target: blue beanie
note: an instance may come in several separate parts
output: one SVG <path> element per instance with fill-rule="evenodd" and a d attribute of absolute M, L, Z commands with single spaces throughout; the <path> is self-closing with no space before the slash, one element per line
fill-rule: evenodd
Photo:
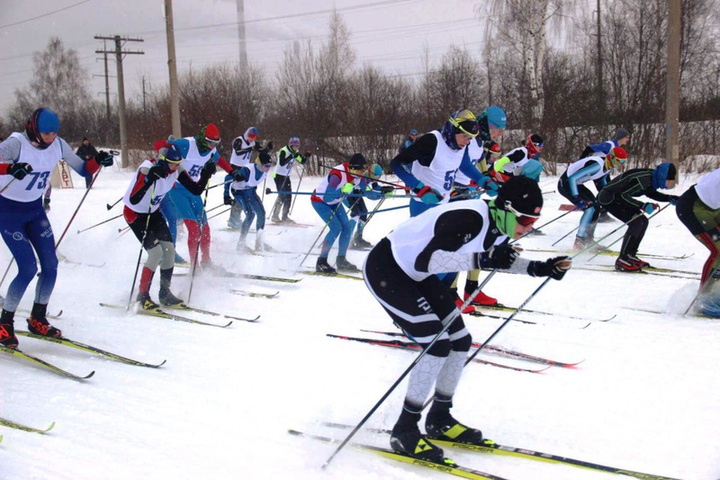
<path fill-rule="evenodd" d="M 487 118 L 489 128 L 500 129 L 506 129 L 506 115 L 503 109 L 497 106 L 490 106 L 483 112 Z"/>
<path fill-rule="evenodd" d="M 55 112 L 48 108 L 43 108 L 39 113 L 37 119 L 37 127 L 38 133 L 57 133 L 59 130 L 59 118 Z"/>
<path fill-rule="evenodd" d="M 521 175 L 529 178 L 536 181 L 539 181 L 540 175 L 543 169 L 541 164 L 538 160 L 530 159 L 525 163 L 522 167 Z"/>
<path fill-rule="evenodd" d="M 664 162 L 659 165 L 654 169 L 652 177 L 652 183 L 654 189 L 666 188 L 666 180 L 675 180 L 676 176 L 676 167 L 672 163 L 668 162 Z"/>

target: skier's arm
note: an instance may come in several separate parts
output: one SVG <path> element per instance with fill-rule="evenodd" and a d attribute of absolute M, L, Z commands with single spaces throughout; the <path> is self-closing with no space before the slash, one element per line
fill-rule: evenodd
<path fill-rule="evenodd" d="M 434 134 L 430 133 L 420 137 L 417 141 L 394 157 L 390 164 L 391 169 L 406 185 L 412 189 L 416 188 L 420 182 L 410 171 L 411 165 L 414 161 L 418 161 L 422 166 L 429 166 L 435 155 L 437 147 L 437 139 Z"/>

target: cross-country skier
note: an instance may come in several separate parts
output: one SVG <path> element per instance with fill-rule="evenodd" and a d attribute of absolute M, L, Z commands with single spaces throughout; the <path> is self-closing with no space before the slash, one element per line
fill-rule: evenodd
<path fill-rule="evenodd" d="M 573 203 L 577 208 L 584 211 L 581 218 L 573 248 L 581 250 L 591 245 L 594 241 L 594 232 L 600 212 L 596 199 L 592 192 L 583 184 L 593 180 L 598 193 L 607 184 L 612 170 L 627 162 L 627 152 L 621 147 L 615 147 L 606 155 L 592 155 L 572 163 L 561 176 L 558 182 L 558 192 Z"/>
<path fill-rule="evenodd" d="M 408 137 L 406 137 L 402 144 L 399 148 L 398 153 L 400 153 L 406 149 L 413 144 L 417 140 L 418 136 L 418 131 L 414 128 L 410 130 Z"/>
<path fill-rule="evenodd" d="M 704 314 L 715 317 L 720 317 L 720 293 L 712 291 L 714 286 L 720 277 L 720 168 L 700 178 L 698 182 L 690 188 L 677 199 L 676 212 L 679 218 L 694 237 L 704 245 L 710 252 L 701 272 L 700 290 L 703 294 L 700 299 L 701 310 Z"/>
<path fill-rule="evenodd" d="M 502 183 L 512 176 L 517 176 L 521 175 L 525 165 L 532 161 L 537 155 L 541 153 L 545 142 L 539 134 L 530 134 L 527 138 L 524 146 L 513 149 L 494 163 L 489 175 L 496 181 Z M 524 175 L 530 177 L 531 175 Z"/>
<path fill-rule="evenodd" d="M 190 263 L 194 264 L 196 254 L 200 251 L 202 255 L 202 262 L 197 261 L 205 268 L 213 268 L 210 252 L 211 248 L 211 233 L 203 201 L 199 194 L 193 194 L 180 182 L 168 193 L 179 215 L 183 220 L 187 229 L 189 257 Z M 193 181 L 198 181 L 201 171 L 209 159 L 228 172 L 232 169 L 225 159 L 220 157 L 217 147 L 221 141 L 219 129 L 211 123 L 204 127 L 193 137 L 187 137 L 175 140 L 169 140 L 168 142 L 178 147 L 183 157 L 182 166 Z"/>
<path fill-rule="evenodd" d="M 230 164 L 232 169 L 225 178 L 224 193 L 224 203 L 231 206 L 231 211 L 227 226 L 233 229 L 239 229 L 241 225 L 241 214 L 242 210 L 240 206 L 233 202 L 233 198 L 230 193 L 230 189 L 229 185 L 232 180 L 233 171 L 237 168 L 250 164 L 253 160 L 253 153 L 260 149 L 259 136 L 259 130 L 255 127 L 249 127 L 244 134 L 235 138 L 232 145 L 232 153 L 230 159 Z M 272 150 L 272 144 L 270 141 L 268 149 Z"/>
<path fill-rule="evenodd" d="M 415 194 L 410 203 L 410 216 L 416 216 L 436 205 L 448 202 L 454 184 L 456 173 L 459 170 L 476 183 L 481 188 L 491 191 L 497 190 L 497 185 L 487 176 L 480 172 L 465 154 L 466 147 L 480 132 L 478 120 L 472 111 L 466 109 L 454 112 L 440 130 L 434 130 L 422 136 L 412 145 L 397 155 L 390 163 L 390 168 Z"/>
<path fill-rule="evenodd" d="M 245 214 L 245 218 L 240 229 L 240 236 L 237 247 L 238 251 L 251 251 L 246 243 L 246 238 L 254 218 L 257 217 L 256 226 L 256 232 L 255 251 L 271 250 L 264 242 L 265 210 L 261 200 L 257 193 L 257 186 L 262 183 L 271 166 L 271 157 L 269 151 L 266 147 L 260 150 L 258 156 L 254 162 L 235 168 L 233 174 L 233 181 L 230 186 L 230 190 L 237 204 L 241 207 Z"/>
<path fill-rule="evenodd" d="M 651 214 L 659 208 L 658 204 L 650 202 L 641 202 L 633 197 L 646 196 L 657 201 L 675 203 L 678 197 L 658 192 L 657 189 L 671 189 L 675 187 L 676 168 L 673 164 L 668 162 L 659 164 L 655 169 L 639 168 L 631 169 L 616 177 L 604 186 L 600 191 L 597 198 L 599 205 L 621 221 L 627 223 L 628 227 L 624 236 L 620 254 L 615 263 L 615 269 L 621 271 L 637 271 L 650 264 L 641 260 L 637 256 L 637 251 L 646 231 L 649 222 L 645 214 Z"/>
<path fill-rule="evenodd" d="M 363 176 L 366 171 L 367 161 L 361 153 L 355 153 L 349 161 L 332 168 L 328 174 L 315 189 L 311 198 L 312 206 L 328 227 L 328 232 L 323 241 L 321 252 L 316 264 L 316 271 L 326 273 L 335 273 L 335 269 L 328 262 L 329 253 L 335 241 L 339 237 L 338 255 L 336 265 L 338 271 L 354 272 L 358 271 L 357 267 L 346 259 L 346 254 L 355 225 L 354 221 L 349 220 L 342 201 L 357 187 L 363 193 L 368 185 L 368 178 Z"/>
<path fill-rule="evenodd" d="M 479 199 L 454 202 L 434 208 L 401 224 L 370 251 L 364 266 L 364 278 L 369 290 L 406 335 L 423 346 L 429 345 L 447 323 L 453 320 L 452 324 L 414 367 L 410 375 L 402 412 L 393 429 L 390 441 L 392 448 L 405 454 L 436 462 L 443 462 L 443 451 L 422 434 L 418 426 L 423 406 L 434 385 L 435 389 L 432 405 L 425 420 L 427 436 L 478 444 L 483 440 L 482 432 L 459 422 L 449 413 L 472 340 L 455 305 L 455 296 L 436 274 L 477 269 L 499 269 L 515 273 L 561 280 L 571 265 L 571 259 L 563 256 L 541 261 L 530 261 L 518 257 L 519 249 L 509 244 L 510 237 L 517 238 L 531 230 L 541 211 L 543 200 L 537 183 L 525 177 L 509 179 L 500 189 L 497 197 L 489 202 Z"/>
<path fill-rule="evenodd" d="M 272 221 L 276 223 L 281 223 L 294 224 L 295 222 L 288 217 L 289 212 L 292 202 L 292 194 L 278 192 L 292 192 L 292 186 L 290 175 L 295 162 L 302 164 L 309 158 L 311 152 L 307 152 L 304 156 L 300 154 L 298 150 L 301 143 L 299 138 L 295 136 L 290 138 L 288 144 L 278 152 L 278 161 L 274 169 L 273 177 L 278 195 L 275 203 L 273 207 Z"/>
<path fill-rule="evenodd" d="M 58 136 L 59 120 L 57 114 L 48 108 L 39 108 L 33 112 L 26 123 L 24 132 L 14 132 L 0 144 L 0 233 L 17 263 L 18 273 L 10 283 L 0 316 L 0 344 L 14 349 L 18 344 L 14 331 L 14 314 L 28 286 L 37 272 L 36 254 L 39 260 L 41 269 L 36 288 L 34 302 L 28 323 L 31 333 L 53 337 L 61 337 L 61 331 L 48 323 L 46 316 L 47 306 L 56 281 L 58 260 L 55 249 L 55 239 L 41 199 L 50 182 L 50 175 L 59 160 L 65 160 L 76 172 L 85 177 L 91 177 L 102 166 L 112 166 L 114 157 L 105 151 L 100 151 L 88 163 L 78 157 L 64 139 Z"/>
<path fill-rule="evenodd" d="M 629 143 L 630 139 L 630 135 L 629 131 L 621 127 L 617 131 L 614 137 L 610 140 L 600 143 L 586 146 L 578 159 L 582 159 L 591 156 L 600 156 L 609 154 L 612 149 L 616 147 L 623 147 Z"/>
<path fill-rule="evenodd" d="M 174 267 L 175 251 L 167 223 L 158 206 L 178 182 L 191 195 L 198 196 L 204 191 L 210 178 L 216 172 L 216 163 L 209 157 L 197 173 L 197 181 L 194 180 L 184 166 L 184 160 L 180 149 L 175 145 L 157 143 L 158 152 L 156 158 L 142 162 L 123 198 L 125 207 L 123 213 L 125 220 L 148 254 L 147 258 L 142 270 L 137 300 L 139 308 L 146 310 L 154 310 L 160 307 L 150 298 L 150 286 L 156 270 L 160 266 L 160 283 L 159 298 L 161 305 L 178 306 L 183 304 L 182 300 L 176 297 L 170 289 Z"/>

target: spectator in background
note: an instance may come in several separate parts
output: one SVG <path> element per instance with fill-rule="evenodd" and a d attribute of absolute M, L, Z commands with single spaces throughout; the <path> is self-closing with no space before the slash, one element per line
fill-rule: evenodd
<path fill-rule="evenodd" d="M 94 146 L 90 143 L 88 138 L 84 137 L 81 144 L 76 151 L 76 155 L 86 162 L 92 160 L 98 152 Z M 90 176 L 85 178 L 86 188 L 89 188 L 94 177 Z M 48 199 L 48 205 L 49 203 L 49 191 L 46 196 Z"/>
<path fill-rule="evenodd" d="M 415 129 L 411 129 L 408 136 L 403 142 L 399 149 L 399 153 L 403 152 L 406 149 L 413 144 L 414 144 L 418 137 L 418 131 Z"/>

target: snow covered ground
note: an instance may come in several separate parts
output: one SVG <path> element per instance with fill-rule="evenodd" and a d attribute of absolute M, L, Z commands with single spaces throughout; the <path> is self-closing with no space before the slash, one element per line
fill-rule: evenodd
<path fill-rule="evenodd" d="M 68 337 L 141 360 L 168 363 L 159 370 L 130 366 L 74 349 L 22 337 L 19 347 L 76 373 L 97 372 L 85 383 L 70 380 L 4 355 L 0 356 L 0 416 L 37 427 L 58 423 L 48 436 L 0 428 L 0 479 L 319 479 L 402 479 L 449 478 L 444 474 L 387 460 L 349 448 L 343 450 L 326 470 L 319 469 L 335 447 L 286 434 L 288 427 L 343 438 L 344 433 L 321 426 L 321 420 L 356 424 L 411 362 L 415 353 L 327 338 L 326 333 L 371 337 L 360 329 L 394 330 L 390 320 L 360 281 L 306 276 L 297 285 L 198 275 L 193 286 L 192 305 L 243 316 L 263 315 L 257 324 L 238 322 L 226 329 L 199 326 L 105 309 L 98 302 L 127 303 L 140 245 L 132 234 L 120 235 L 122 218 L 78 235 L 77 231 L 121 212 L 120 205 L 108 212 L 105 206 L 123 195 L 133 173 L 114 168 L 103 171 L 58 250 L 74 263 L 62 262 L 50 310 L 65 312 L 55 323 Z M 720 325 L 710 320 L 677 316 L 694 296 L 698 280 L 573 269 L 562 282 L 551 281 L 527 307 L 595 319 L 618 314 L 614 320 L 580 329 L 586 322 L 561 316 L 520 315 L 544 325 L 509 324 L 492 343 L 565 361 L 585 361 L 576 369 L 552 368 L 538 375 L 476 364 L 469 365 L 456 396 L 454 415 L 498 442 L 675 478 L 705 480 L 720 478 L 720 411 L 717 407 L 720 388 Z M 640 252 L 663 255 L 693 254 L 685 260 L 652 260 L 654 265 L 699 272 L 707 253 L 680 224 L 671 207 L 652 220 Z M 460 464 L 515 480 L 612 478 L 608 474 L 523 459 L 453 451 L 447 453 Z M 212 220 L 214 261 L 229 270 L 292 276 L 302 255 L 244 256 L 235 252 L 238 232 L 226 231 L 227 213 Z M 317 226 L 312 228 L 268 227 L 266 241 L 276 248 L 305 253 L 322 227 L 307 197 L 299 197 L 292 218 Z M 519 305 L 543 280 L 497 274 L 484 290 L 509 305 Z M 50 218 L 58 238 L 85 191 L 76 177 L 76 190 L 54 190 Z M 580 215 L 573 212 L 522 243 L 527 248 L 545 248 L 576 225 Z M 400 410 L 405 388 L 403 383 L 368 421 L 369 426 L 390 428 Z M 405 209 L 377 215 L 367 227 L 366 238 L 375 243 L 409 215 Z M 502 320 L 464 317 L 476 341 L 483 341 Z M 559 215 L 560 195 L 549 193 L 540 224 Z M 246 297 L 230 293 L 229 288 L 281 293 L 272 299 Z M 174 292 L 187 299 L 190 277 L 176 277 Z M 363 431 L 355 439 L 387 445 L 387 440 Z M 221 188 L 211 190 L 208 207 L 222 203 Z M 553 193 L 556 179 L 543 177 L 540 187 Z M 366 252 L 351 251 L 348 258 L 360 265 Z M 616 222 L 599 225 L 598 236 L 618 227 Z M 522 363 L 483 354 L 479 357 L 515 365 Z M 301 190 L 310 190 L 319 180 L 305 178 Z M 685 178 L 675 192 L 683 192 L 696 178 Z M 591 262 L 611 265 L 614 258 L 602 255 Z M 0 265 L 8 265 L 8 250 L 1 247 Z M 661 310 L 668 314 L 643 313 L 631 307 Z M 384 207 L 403 205 L 408 200 L 387 200 Z M 180 253 L 187 258 L 185 235 L 178 244 Z M 21 306 L 29 308 L 33 297 L 29 289 Z M 529 258 L 546 258 L 549 254 L 527 252 Z M 18 314 L 15 325 L 23 328 L 25 316 Z M 570 248 L 572 234 L 557 247 Z M 312 269 L 316 257 L 312 255 L 304 264 Z M 270 209 L 274 195 L 264 199 Z"/>

